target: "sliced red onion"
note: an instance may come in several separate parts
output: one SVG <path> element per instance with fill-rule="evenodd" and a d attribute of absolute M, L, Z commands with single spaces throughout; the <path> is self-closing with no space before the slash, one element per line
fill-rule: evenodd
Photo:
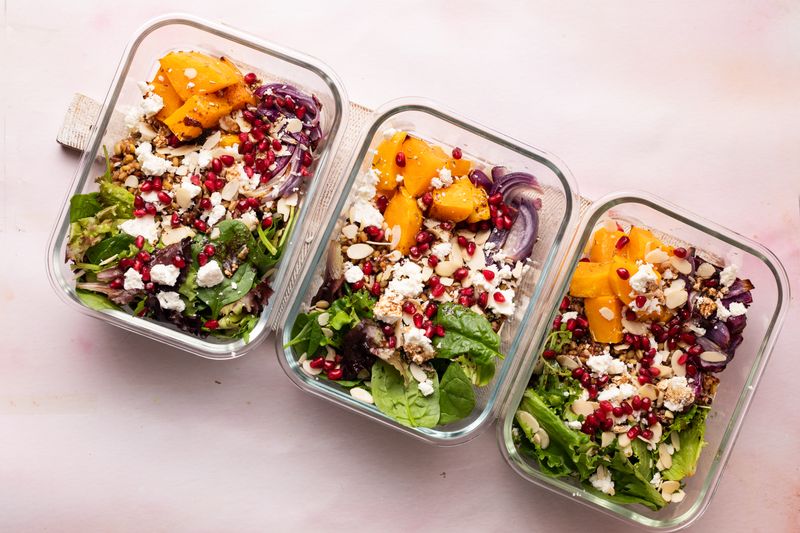
<path fill-rule="evenodd" d="M 476 187 L 480 187 L 488 191 L 492 188 L 492 180 L 482 171 L 478 169 L 474 169 L 470 171 L 468 176 L 470 180 Z"/>

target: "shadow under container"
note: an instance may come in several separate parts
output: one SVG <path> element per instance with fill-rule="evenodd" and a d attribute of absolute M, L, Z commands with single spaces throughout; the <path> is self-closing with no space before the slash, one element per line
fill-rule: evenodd
<path fill-rule="evenodd" d="M 374 112 L 371 122 L 356 147 L 343 183 L 339 186 L 340 194 L 323 223 L 324 229 L 301 283 L 277 334 L 277 349 L 280 362 L 286 373 L 301 389 L 429 443 L 440 445 L 452 445 L 467 442 L 493 421 L 499 412 L 532 334 L 539 328 L 538 319 L 557 270 L 559 259 L 564 257 L 577 222 L 579 207 L 575 185 L 566 168 L 553 157 L 455 114 L 428 100 L 415 98 L 391 101 Z M 449 149 L 458 146 L 463 150 L 464 157 L 489 168 L 500 164 L 512 171 L 530 172 L 537 177 L 543 189 L 538 243 L 534 246 L 529 268 L 521 280 L 517 293 L 516 312 L 501 330 L 501 352 L 506 356 L 498 365 L 494 378 L 487 386 L 476 389 L 476 405 L 470 416 L 448 425 L 434 428 L 412 428 L 404 426 L 382 413 L 374 406 L 359 401 L 350 396 L 347 390 L 330 382 L 307 375 L 297 361 L 301 354 L 284 347 L 291 338 L 291 330 L 297 316 L 307 309 L 323 280 L 328 247 L 338 238 L 353 199 L 351 193 L 357 187 L 371 166 L 374 151 L 384 137 L 384 131 L 391 128 L 405 131 L 414 136 Z"/>
<path fill-rule="evenodd" d="M 510 396 L 509 407 L 498 427 L 498 438 L 502 453 L 512 468 L 526 480 L 607 514 L 647 529 L 661 531 L 673 531 L 687 526 L 699 518 L 706 509 L 717 486 L 774 345 L 790 300 L 788 279 L 780 262 L 768 249 L 749 239 L 646 193 L 624 192 L 605 197 L 594 204 L 586 214 L 559 281 L 544 322 L 551 324 L 556 315 L 561 298 L 567 292 L 574 268 L 588 245 L 595 228 L 605 220 L 612 219 L 627 227 L 634 225 L 650 228 L 667 243 L 695 247 L 700 256 L 715 263 L 738 264 L 740 276 L 750 279 L 754 286 L 754 301 L 748 311 L 744 339 L 731 363 L 719 374 L 720 384 L 708 418 L 705 439 L 708 444 L 702 451 L 695 475 L 687 479 L 684 500 L 655 512 L 641 505 L 622 505 L 610 502 L 585 490 L 578 481 L 570 478 L 553 478 L 541 473 L 535 460 L 521 454 L 512 441 L 512 425 L 514 416 L 546 340 L 546 334 L 541 334 L 531 345 L 532 355 L 520 370 L 521 377 Z"/>
<path fill-rule="evenodd" d="M 343 87 L 330 68 L 315 59 L 236 30 L 186 15 L 169 15 L 152 20 L 140 29 L 126 48 L 100 113 L 92 128 L 93 134 L 80 161 L 79 166 L 50 239 L 47 258 L 47 271 L 52 286 L 62 299 L 73 309 L 149 338 L 209 359 L 229 359 L 241 356 L 255 347 L 268 335 L 273 303 L 281 300 L 293 264 L 292 257 L 295 252 L 296 235 L 300 235 L 309 211 L 326 178 L 346 125 L 349 106 Z M 124 124 L 125 107 L 141 101 L 139 82 L 152 80 L 159 66 L 158 59 L 173 50 L 194 50 L 231 59 L 243 72 L 255 71 L 267 82 L 285 82 L 317 96 L 322 105 L 320 120 L 323 136 L 316 153 L 317 157 L 311 169 L 314 178 L 307 181 L 305 196 L 300 205 L 297 225 L 285 248 L 271 283 L 274 293 L 249 337 L 249 341 L 211 338 L 201 339 L 183 332 L 175 327 L 115 310 L 98 311 L 88 308 L 78 299 L 71 269 L 64 260 L 69 228 L 69 199 L 75 194 L 97 191 L 95 178 L 105 172 L 104 146 L 109 150 L 127 134 Z"/>

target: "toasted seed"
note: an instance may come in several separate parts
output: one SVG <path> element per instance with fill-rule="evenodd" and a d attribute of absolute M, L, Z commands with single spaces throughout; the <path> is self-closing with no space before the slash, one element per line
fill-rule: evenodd
<path fill-rule="evenodd" d="M 349 259 L 355 260 L 359 260 L 364 259 L 371 255 L 374 251 L 373 247 L 367 244 L 363 243 L 358 243 L 352 245 L 348 247 L 347 251 L 347 255 Z"/>
<path fill-rule="evenodd" d="M 352 397 L 363 402 L 370 404 L 374 403 L 373 397 L 370 392 L 360 387 L 353 387 L 349 391 Z"/>

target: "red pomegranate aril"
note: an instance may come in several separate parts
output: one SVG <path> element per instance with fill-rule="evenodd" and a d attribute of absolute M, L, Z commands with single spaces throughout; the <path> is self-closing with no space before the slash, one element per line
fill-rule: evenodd
<path fill-rule="evenodd" d="M 134 208 L 140 209 L 144 207 L 144 203 L 145 203 L 143 199 L 140 195 L 136 194 L 134 198 Z"/>
<path fill-rule="evenodd" d="M 490 217 L 493 221 L 498 215 L 498 210 L 496 206 L 490 204 L 489 207 Z"/>
<path fill-rule="evenodd" d="M 440 279 L 437 275 L 433 274 L 429 279 L 427 283 L 430 287 L 434 287 L 439 285 L 440 283 Z"/>
<path fill-rule="evenodd" d="M 648 440 L 652 439 L 653 435 L 653 434 L 652 430 L 648 429 L 646 429 L 641 432 L 641 436 L 646 440 Z"/>
<path fill-rule="evenodd" d="M 399 167 L 405 167 L 406 163 L 406 158 L 405 153 L 401 151 L 396 154 L 395 159 L 395 164 Z"/>
<path fill-rule="evenodd" d="M 150 262 L 151 258 L 151 254 L 148 252 L 143 250 L 139 252 L 138 252 L 136 256 L 136 258 L 140 260 L 144 263 Z"/>
<path fill-rule="evenodd" d="M 244 165 L 251 167 L 255 164 L 255 158 L 253 154 L 251 153 L 247 153 L 249 154 L 244 154 L 243 159 L 242 158 Z"/>
<path fill-rule="evenodd" d="M 587 388 L 591 385 L 592 379 L 590 374 L 586 373 L 581 376 L 580 381 L 583 386 Z"/>
<path fill-rule="evenodd" d="M 644 308 L 644 307 L 647 303 L 647 297 L 643 295 L 637 295 L 635 299 L 635 303 L 638 308 Z"/>
<path fill-rule="evenodd" d="M 284 104 L 286 108 L 290 110 L 294 110 L 296 104 L 291 96 L 286 96 L 284 100 Z"/>
<path fill-rule="evenodd" d="M 677 340 L 673 338 L 671 338 L 666 341 L 667 348 L 671 351 L 676 349 L 678 344 Z"/>
<path fill-rule="evenodd" d="M 463 267 L 459 267 L 461 268 L 456 269 L 452 275 L 454 279 L 458 281 L 462 281 L 468 277 L 469 273 L 468 269 Z"/>
<path fill-rule="evenodd" d="M 149 192 L 153 190 L 153 186 L 151 181 L 147 180 L 149 181 L 144 181 L 140 186 L 140 190 L 143 192 Z"/>
<path fill-rule="evenodd" d="M 387 343 L 389 348 L 395 348 L 397 343 L 397 337 L 394 335 L 387 337 Z"/>
<path fill-rule="evenodd" d="M 650 377 L 645 375 L 641 375 L 637 377 L 637 380 L 640 385 L 643 385 L 651 382 Z"/>
<path fill-rule="evenodd" d="M 420 313 L 415 313 L 413 316 L 413 321 L 414 325 L 418 328 L 422 328 L 424 319 L 423 315 Z"/>
<path fill-rule="evenodd" d="M 477 302 L 480 307 L 484 308 L 487 306 L 488 302 L 489 293 L 487 292 L 481 292 L 478 296 Z"/>
<path fill-rule="evenodd" d="M 257 81 L 257 77 L 255 73 L 251 72 L 245 74 L 244 79 L 245 83 L 249 85 L 253 84 Z"/>
<path fill-rule="evenodd" d="M 598 425 L 598 420 L 595 414 L 593 413 L 591 414 L 590 414 L 586 417 L 585 422 L 591 427 L 596 428 Z"/>
<path fill-rule="evenodd" d="M 252 178 L 254 174 L 254 168 L 253 170 L 252 166 L 244 166 L 244 171 L 248 178 Z"/>
<path fill-rule="evenodd" d="M 438 257 L 434 255 L 432 255 L 428 257 L 427 264 L 432 268 L 434 268 L 438 265 L 439 261 Z"/>
<path fill-rule="evenodd" d="M 680 258 L 684 258 L 686 257 L 688 253 L 686 249 L 682 247 L 678 247 L 678 248 L 673 249 L 673 253 L 676 257 Z"/>
<path fill-rule="evenodd" d="M 313 158 L 309 152 L 305 152 L 303 155 L 302 164 L 303 166 L 308 167 L 313 163 Z"/>
<path fill-rule="evenodd" d="M 704 287 L 713 288 L 717 286 L 719 282 L 715 279 L 708 279 L 703 282 Z"/>
<path fill-rule="evenodd" d="M 388 206 L 388 198 L 384 195 L 380 195 L 376 200 L 376 205 L 381 213 L 385 212 L 385 211 Z"/>
<path fill-rule="evenodd" d="M 630 241 L 629 237 L 623 235 L 623 236 L 619 238 L 614 247 L 618 250 L 620 250 L 626 246 Z"/>
<path fill-rule="evenodd" d="M 613 410 L 613 406 L 610 401 L 604 400 L 599 402 L 599 406 L 602 411 L 607 413 L 612 411 Z"/>
<path fill-rule="evenodd" d="M 114 289 L 119 289 L 123 288 L 124 285 L 123 278 L 119 277 L 117 277 L 109 283 L 109 288 Z"/>
<path fill-rule="evenodd" d="M 295 111 L 296 116 L 297 118 L 302 120 L 306 113 L 306 109 L 305 106 L 298 106 Z"/>
<path fill-rule="evenodd" d="M 649 374 L 653 377 L 657 377 L 659 376 L 661 372 L 659 368 L 657 367 L 650 367 L 648 370 Z"/>
<path fill-rule="evenodd" d="M 134 262 L 135 261 L 131 258 L 122 258 L 119 263 L 119 267 L 124 270 L 125 270 L 132 267 Z"/>
<path fill-rule="evenodd" d="M 589 323 L 586 317 L 582 316 L 578 316 L 577 315 L 576 320 L 577 325 L 584 329 L 588 328 L 589 327 Z"/>
<path fill-rule="evenodd" d="M 636 395 L 634 395 L 631 401 L 632 408 L 635 410 L 641 410 L 642 406 L 642 400 L 640 396 Z"/>
<path fill-rule="evenodd" d="M 511 229 L 513 225 L 513 221 L 511 217 L 507 215 L 504 215 L 503 218 L 504 229 Z"/>
<path fill-rule="evenodd" d="M 502 203 L 503 197 L 502 193 L 498 192 L 489 196 L 488 201 L 489 204 L 495 206 L 499 205 Z"/>
<path fill-rule="evenodd" d="M 462 149 L 458 147 L 454 147 L 452 151 L 452 157 L 457 160 L 461 159 L 463 154 Z"/>
<path fill-rule="evenodd" d="M 506 301 L 506 300 L 505 296 L 500 292 L 499 291 L 494 293 L 493 294 L 492 296 L 495 302 L 502 303 Z"/>
<path fill-rule="evenodd" d="M 220 323 L 216 320 L 209 320 L 205 322 L 204 326 L 205 328 L 213 330 L 218 328 L 219 324 Z"/>
<path fill-rule="evenodd" d="M 272 226 L 273 222 L 273 220 L 271 216 L 267 216 L 262 220 L 261 225 L 263 229 L 266 229 Z"/>
<path fill-rule="evenodd" d="M 261 141 L 265 140 L 265 136 L 266 136 L 265 132 L 261 129 L 253 129 L 250 133 L 251 136 L 257 144 L 257 149 L 260 149 Z"/>
<path fill-rule="evenodd" d="M 357 291 L 362 289 L 365 285 L 365 281 L 362 279 L 352 284 L 353 289 Z"/>
<path fill-rule="evenodd" d="M 208 257 L 203 252 L 199 253 L 197 258 L 199 266 L 203 266 L 208 263 Z"/>
<path fill-rule="evenodd" d="M 446 288 L 444 285 L 438 284 L 431 289 L 431 292 L 432 296 L 438 298 L 442 296 L 445 292 Z"/>
<path fill-rule="evenodd" d="M 134 240 L 134 244 L 137 248 L 141 250 L 143 248 L 145 241 L 144 237 L 142 235 L 138 235 Z"/>
<path fill-rule="evenodd" d="M 438 308 L 437 304 L 430 302 L 426 307 L 424 312 L 426 317 L 430 319 L 432 319 L 436 314 L 438 310 Z"/>
<path fill-rule="evenodd" d="M 196 219 L 193 224 L 193 225 L 199 232 L 204 233 L 208 230 L 208 226 L 207 225 L 204 221 L 197 219 Z"/>
<path fill-rule="evenodd" d="M 562 319 L 561 315 L 557 315 L 554 319 L 553 321 L 552 328 L 553 330 L 557 330 L 559 329 L 561 325 Z"/>
<path fill-rule="evenodd" d="M 211 166 L 214 172 L 219 173 L 221 173 L 223 169 L 223 165 L 220 159 L 218 158 L 213 158 L 211 162 Z"/>
<path fill-rule="evenodd" d="M 498 229 L 502 230 L 504 227 L 504 221 L 502 216 L 497 216 L 492 219 L 493 225 Z"/>
<path fill-rule="evenodd" d="M 631 404 L 626 401 L 622 401 L 624 402 L 621 402 L 620 406 L 623 410 L 624 414 L 629 415 L 633 413 L 633 409 L 631 405 Z"/>
<path fill-rule="evenodd" d="M 423 230 L 418 232 L 415 237 L 415 241 L 419 244 L 427 243 L 430 239 L 430 237 L 431 237 L 429 233 Z"/>
<path fill-rule="evenodd" d="M 209 178 L 204 181 L 204 184 L 207 190 L 212 193 L 216 191 L 216 180 L 214 179 Z"/>
<path fill-rule="evenodd" d="M 147 282 L 151 281 L 150 272 L 150 267 L 146 266 L 143 266 L 142 269 L 141 275 L 143 281 Z"/>
<path fill-rule="evenodd" d="M 252 111 L 248 110 L 243 110 L 242 115 L 245 121 L 252 124 L 255 119 L 256 121 L 256 118 Z"/>
<path fill-rule="evenodd" d="M 691 377 L 695 376 L 697 373 L 697 368 L 695 365 L 691 364 L 687 364 L 686 367 L 686 374 Z"/>
<path fill-rule="evenodd" d="M 176 135 L 172 134 L 171 134 L 168 139 L 168 143 L 170 147 L 175 148 L 179 147 L 181 144 L 181 142 Z"/>
<path fill-rule="evenodd" d="M 212 208 L 212 204 L 210 199 L 206 197 L 200 200 L 199 205 L 202 210 L 209 210 Z"/>
<path fill-rule="evenodd" d="M 471 297 L 467 295 L 460 295 L 458 299 L 459 304 L 465 307 L 470 307 L 474 304 L 474 299 Z"/>
<path fill-rule="evenodd" d="M 555 358 L 557 354 L 554 350 L 550 349 L 547 349 L 543 351 L 542 356 L 546 359 L 553 359 Z"/>
<path fill-rule="evenodd" d="M 328 360 L 326 359 L 323 364 L 323 368 L 325 371 L 329 371 L 335 368 L 336 364 L 337 363 L 333 360 Z"/>
<path fill-rule="evenodd" d="M 145 287 L 144 287 L 146 291 L 151 293 L 155 291 L 155 285 L 152 281 L 148 281 L 145 283 Z M 147 278 L 148 280 L 149 278 L 149 273 L 148 271 Z M 144 274 L 142 276 L 144 281 L 145 276 Z"/>
<path fill-rule="evenodd" d="M 615 271 L 620 279 L 625 280 L 629 279 L 630 275 L 629 271 L 625 268 L 619 268 Z"/>
<path fill-rule="evenodd" d="M 162 178 L 158 177 L 153 177 L 151 181 L 152 182 L 152 186 L 154 191 L 158 191 L 162 190 L 163 183 L 162 182 Z"/>
<path fill-rule="evenodd" d="M 625 414 L 623 408 L 621 407 L 616 407 L 616 406 L 612 408 L 612 412 L 613 416 L 617 418 L 621 417 Z"/>
<path fill-rule="evenodd" d="M 280 152 L 282 150 L 282 146 L 279 140 L 277 139 L 273 139 L 272 142 L 272 147 L 276 152 Z"/>
<path fill-rule="evenodd" d="M 656 335 L 664 331 L 662 326 L 659 324 L 652 324 L 650 328 L 652 334 Z"/>
<path fill-rule="evenodd" d="M 215 255 L 216 254 L 216 250 L 215 246 L 211 244 L 208 244 L 204 246 L 203 251 L 207 256 L 211 257 Z"/>
<path fill-rule="evenodd" d="M 559 309 L 562 313 L 567 311 L 570 305 L 570 300 L 568 296 L 564 296 L 560 304 Z"/>
<path fill-rule="evenodd" d="M 418 258 L 421 256 L 421 252 L 418 246 L 411 246 L 409 250 L 409 255 L 413 258 Z"/>
<path fill-rule="evenodd" d="M 646 421 L 649 426 L 652 426 L 659 422 L 657 415 L 653 412 L 649 412 L 646 417 Z"/>
<path fill-rule="evenodd" d="M 575 338 L 579 338 L 584 336 L 587 332 L 587 330 L 583 328 L 577 327 L 573 330 L 573 335 Z"/>
<path fill-rule="evenodd" d="M 581 432 L 588 435 L 592 435 L 593 433 L 593 429 L 584 421 L 581 426 Z"/>
<path fill-rule="evenodd" d="M 416 312 L 416 308 L 414 304 L 410 301 L 406 300 L 402 305 L 402 311 L 407 314 L 413 314 Z"/>
<path fill-rule="evenodd" d="M 640 430 L 639 426 L 634 426 L 629 429 L 626 434 L 629 439 L 632 440 L 638 437 Z"/>
<path fill-rule="evenodd" d="M 171 204 L 172 199 L 169 194 L 163 191 L 159 191 L 157 196 L 158 196 L 159 201 L 164 204 Z"/>
<path fill-rule="evenodd" d="M 685 365 L 687 360 L 688 360 L 688 356 L 685 352 L 684 354 L 682 354 L 678 357 L 677 362 L 680 365 Z"/>
<path fill-rule="evenodd" d="M 642 398 L 641 399 L 641 408 L 643 411 L 647 411 L 651 408 L 652 404 L 652 400 L 648 397 L 644 397 Z"/>
<path fill-rule="evenodd" d="M 380 284 L 377 280 L 372 285 L 370 289 L 370 293 L 374 296 L 380 296 L 382 292 Z"/>
<path fill-rule="evenodd" d="M 600 426 L 603 431 L 607 431 L 611 430 L 614 424 L 614 421 L 610 418 L 602 418 Z"/>
<path fill-rule="evenodd" d="M 466 248 L 467 254 L 471 256 L 475 254 L 476 250 L 476 243 L 474 242 L 469 242 Z"/>
<path fill-rule="evenodd" d="M 435 327 L 431 324 L 429 324 L 424 327 L 424 333 L 426 337 L 431 338 L 434 336 L 435 332 Z"/>
<path fill-rule="evenodd" d="M 687 353 L 690 355 L 694 356 L 698 356 L 699 355 L 705 351 L 703 347 L 698 344 L 695 344 L 687 349 Z"/>
<path fill-rule="evenodd" d="M 462 248 L 467 246 L 468 242 L 467 238 L 463 235 L 459 235 L 457 238 L 457 242 Z"/>
<path fill-rule="evenodd" d="M 446 335 L 446 331 L 443 325 L 440 324 L 435 326 L 435 332 L 436 336 L 443 337 Z"/>
<path fill-rule="evenodd" d="M 635 312 L 629 309 L 625 311 L 625 316 L 628 321 L 635 321 L 637 320 L 637 316 Z"/>
<path fill-rule="evenodd" d="M 571 374 L 573 378 L 578 379 L 582 376 L 585 372 L 584 368 L 580 367 L 579 367 L 572 370 Z"/>
<path fill-rule="evenodd" d="M 175 256 L 172 261 L 172 264 L 176 267 L 180 269 L 184 268 L 186 266 L 186 262 L 184 258 L 181 256 Z"/>
<path fill-rule="evenodd" d="M 601 386 L 605 386 L 608 382 L 610 378 L 607 374 L 604 374 L 597 379 L 597 384 Z"/>
<path fill-rule="evenodd" d="M 157 212 L 157 210 L 154 204 L 146 201 L 145 206 L 145 210 L 147 214 L 151 215 L 155 215 Z"/>
<path fill-rule="evenodd" d="M 336 381 L 342 379 L 343 375 L 343 369 L 341 368 L 335 368 L 327 372 L 327 376 L 329 380 Z"/>
<path fill-rule="evenodd" d="M 133 211 L 134 217 L 139 218 L 143 217 L 147 214 L 145 210 L 146 209 L 140 208 L 142 209 L 136 209 Z"/>
<path fill-rule="evenodd" d="M 371 262 L 367 261 L 361 267 L 364 274 L 368 276 L 372 274 L 373 270 L 373 265 Z"/>

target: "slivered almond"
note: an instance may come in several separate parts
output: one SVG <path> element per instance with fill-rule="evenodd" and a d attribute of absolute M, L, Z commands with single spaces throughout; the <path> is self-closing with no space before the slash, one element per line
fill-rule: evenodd
<path fill-rule="evenodd" d="M 540 447 L 543 451 L 545 449 L 549 446 L 550 440 L 549 435 L 545 431 L 545 430 L 539 427 L 535 434 L 539 441 Z"/>
<path fill-rule="evenodd" d="M 356 260 L 360 260 L 365 258 L 371 255 L 374 251 L 373 247 L 367 244 L 363 243 L 358 243 L 352 245 L 348 247 L 347 251 L 347 255 L 349 259 Z"/>
<path fill-rule="evenodd" d="M 673 503 L 678 503 L 684 500 L 684 499 L 686 495 L 685 491 L 681 489 L 678 490 L 671 494 L 671 499 L 669 500 Z"/>
<path fill-rule="evenodd" d="M 685 364 L 680 364 L 678 361 L 683 353 L 681 350 L 676 350 L 672 355 L 670 359 L 670 364 L 675 376 L 681 377 L 686 375 L 686 369 Z"/>
<path fill-rule="evenodd" d="M 485 255 L 482 247 L 476 247 L 475 252 L 471 257 L 467 254 L 466 257 L 468 258 L 466 263 L 468 267 L 472 270 L 481 270 L 485 268 L 486 264 L 485 259 Z"/>
<path fill-rule="evenodd" d="M 664 262 L 668 261 L 670 256 L 665 252 L 659 248 L 656 248 L 646 254 L 644 258 L 646 262 L 654 264 L 660 264 Z"/>
<path fill-rule="evenodd" d="M 670 468 L 672 465 L 672 457 L 669 453 L 666 443 L 661 443 L 658 448 L 659 454 L 659 459 L 665 470 Z"/>
<path fill-rule="evenodd" d="M 673 373 L 673 369 L 670 367 L 663 365 L 655 365 L 655 369 L 656 367 L 660 372 L 659 376 L 663 379 L 664 378 L 668 378 L 672 377 Z"/>
<path fill-rule="evenodd" d="M 728 358 L 726 355 L 719 352 L 713 351 L 706 351 L 700 354 L 700 359 L 706 362 L 711 363 L 716 363 L 725 362 Z"/>
<path fill-rule="evenodd" d="M 479 232 L 478 232 L 475 238 L 475 242 L 478 247 L 482 247 L 486 242 L 491 233 L 490 230 L 484 230 Z"/>
<path fill-rule="evenodd" d="M 328 312 L 324 312 L 317 316 L 317 321 L 320 326 L 327 326 L 329 322 L 330 318 L 330 314 Z"/>
<path fill-rule="evenodd" d="M 628 321 L 623 315 L 622 322 L 623 328 L 634 335 L 646 335 L 649 331 L 646 325 L 640 322 L 636 321 Z"/>
<path fill-rule="evenodd" d="M 342 228 L 342 233 L 346 238 L 350 240 L 354 240 L 358 233 L 358 227 L 353 224 L 348 224 Z"/>
<path fill-rule="evenodd" d="M 684 289 L 673 289 L 673 287 L 669 287 L 664 290 L 665 303 L 668 308 L 673 309 L 677 309 L 686 303 L 688 299 L 688 292 Z"/>
<path fill-rule="evenodd" d="M 601 447 L 605 447 L 609 446 L 613 442 L 615 438 L 615 434 L 614 433 L 609 431 L 606 431 L 601 433 Z"/>
<path fill-rule="evenodd" d="M 392 250 L 396 249 L 398 245 L 402 235 L 402 231 L 399 225 L 396 225 L 391 228 L 391 234 L 392 236 L 390 246 Z"/>
<path fill-rule="evenodd" d="M 370 392 L 360 387 L 352 387 L 350 391 L 351 396 L 363 402 L 370 404 L 374 402 L 373 398 Z"/>
<path fill-rule="evenodd" d="M 453 285 L 454 281 L 454 279 L 450 277 L 441 277 L 440 280 L 440 284 L 446 287 L 449 287 Z"/>
<path fill-rule="evenodd" d="M 631 442 L 629 437 L 628 437 L 626 433 L 620 433 L 617 438 L 619 443 L 619 446 L 622 448 L 629 446 Z"/>
<path fill-rule="evenodd" d="M 599 403 L 582 400 L 578 399 L 573 402 L 570 407 L 573 413 L 580 415 L 587 416 L 591 414 L 599 407 Z"/>
<path fill-rule="evenodd" d="M 421 383 L 427 380 L 427 376 L 425 372 L 421 367 L 414 363 L 412 363 L 409 367 L 411 373 L 415 380 Z"/>
<path fill-rule="evenodd" d="M 656 400 L 658 396 L 658 392 L 655 386 L 651 382 L 641 386 L 638 391 L 639 396 L 648 398 L 651 400 Z"/>
<path fill-rule="evenodd" d="M 320 368 L 312 368 L 310 365 L 310 361 L 307 360 L 302 363 L 302 368 L 305 373 L 311 376 L 315 376 L 319 375 L 322 371 L 324 369 Z"/>
<path fill-rule="evenodd" d="M 668 501 L 670 501 L 667 496 L 671 496 L 675 491 L 680 490 L 680 482 L 673 480 L 667 480 L 662 482 L 661 487 L 661 492 L 663 497 Z"/>
<path fill-rule="evenodd" d="M 680 451 L 680 437 L 678 432 L 677 431 L 673 431 L 670 435 L 671 442 L 675 451 Z"/>
<path fill-rule="evenodd" d="M 454 261 L 450 260 L 451 261 L 443 261 L 439 262 L 435 268 L 436 275 L 440 276 L 450 277 L 461 266 L 459 262 Z"/>

